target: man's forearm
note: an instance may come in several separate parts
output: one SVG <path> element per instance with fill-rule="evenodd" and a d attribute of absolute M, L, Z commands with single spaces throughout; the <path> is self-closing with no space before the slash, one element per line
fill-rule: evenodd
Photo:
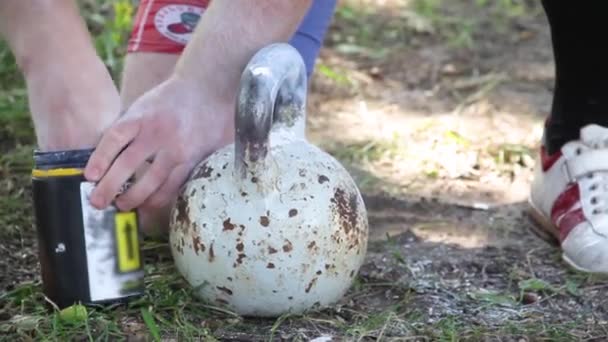
<path fill-rule="evenodd" d="M 278 0 L 231 0 L 229 1 L 213 1 L 200 22 L 189 44 L 186 48 L 176 67 L 176 75 L 181 78 L 195 80 L 206 85 L 204 90 L 212 92 L 219 99 L 233 101 L 242 71 L 248 61 L 258 49 L 271 43 L 288 41 L 295 31 L 311 4 L 312 0 L 296 0 L 292 1 Z"/>
<path fill-rule="evenodd" d="M 34 1 L 12 0 L 1 0 L 0 5 L 0 35 L 6 39 L 12 51 L 21 70 L 27 75 L 35 70 L 43 69 L 51 65 L 58 67 L 64 65 L 73 67 L 78 66 L 84 66 L 98 61 L 95 50 L 83 20 L 79 14 L 75 1 L 71 0 L 38 0 Z"/>
<path fill-rule="evenodd" d="M 7 40 L 19 66 L 25 77 L 28 93 L 29 108 L 33 119 L 39 149 L 46 150 L 80 148 L 94 146 L 105 129 L 117 118 L 120 108 L 118 92 L 104 64 L 98 56 L 87 29 L 74 0 L 0 0 L 0 34 Z"/>

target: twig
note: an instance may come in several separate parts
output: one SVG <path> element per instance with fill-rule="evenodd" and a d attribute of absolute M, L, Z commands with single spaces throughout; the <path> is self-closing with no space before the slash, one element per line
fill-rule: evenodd
<path fill-rule="evenodd" d="M 588 291 L 594 290 L 603 289 L 608 287 L 608 284 L 603 284 L 599 285 L 594 285 L 587 287 L 582 288 L 583 290 Z"/>
<path fill-rule="evenodd" d="M 532 248 L 527 254 L 526 252 L 526 257 L 529 269 L 530 272 L 533 278 L 537 278 L 536 277 L 531 261 L 531 257 L 530 259 L 531 254 L 535 252 L 538 248 Z"/>
<path fill-rule="evenodd" d="M 268 341 L 272 341 L 274 337 L 274 335 L 278 329 L 284 321 L 292 316 L 291 314 L 286 314 L 281 316 L 276 320 L 271 329 L 271 333 L 269 338 Z"/>
<path fill-rule="evenodd" d="M 460 90 L 470 88 L 474 88 L 474 87 L 487 85 L 488 83 L 495 82 L 498 78 L 498 80 L 502 80 L 506 79 L 506 75 L 503 73 L 490 73 L 477 77 L 469 78 L 462 80 L 457 80 L 452 84 L 451 88 L 456 90 Z"/>
<path fill-rule="evenodd" d="M 455 116 L 460 114 L 464 108 L 466 106 L 473 102 L 477 101 L 492 90 L 499 84 L 503 81 L 507 79 L 507 75 L 500 73 L 502 74 L 490 74 L 486 75 L 476 78 L 478 84 L 483 84 L 483 86 L 474 93 L 468 96 L 458 104 L 451 114 L 455 115 Z M 472 81 L 468 81 L 473 86 L 477 85 Z M 464 84 L 468 86 L 470 84 Z"/>
<path fill-rule="evenodd" d="M 388 325 L 392 320 L 394 315 L 394 313 L 391 313 L 387 318 L 384 325 L 383 325 L 382 329 L 376 339 L 377 341 L 381 341 L 381 340 Z"/>
<path fill-rule="evenodd" d="M 353 294 L 350 296 L 344 298 L 349 300 L 355 298 L 359 299 L 364 298 L 370 297 L 379 294 L 384 293 L 385 290 L 380 290 L 373 292 L 369 292 L 365 294 Z"/>
<path fill-rule="evenodd" d="M 56 304 L 50 299 L 45 295 L 44 296 L 45 301 L 46 301 L 52 305 L 57 311 L 60 311 L 60 309 L 57 304 Z"/>
<path fill-rule="evenodd" d="M 215 306 L 205 304 L 201 305 L 205 308 L 209 309 L 226 314 L 236 318 L 242 318 L 239 315 L 229 310 L 225 309 Z"/>
<path fill-rule="evenodd" d="M 338 324 L 332 320 L 328 319 L 324 319 L 309 317 L 307 317 L 306 320 L 313 322 L 327 324 L 333 326 L 337 326 L 340 324 Z"/>

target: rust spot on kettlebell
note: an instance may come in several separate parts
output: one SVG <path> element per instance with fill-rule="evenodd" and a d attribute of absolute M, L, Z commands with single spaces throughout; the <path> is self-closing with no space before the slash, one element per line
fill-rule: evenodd
<path fill-rule="evenodd" d="M 329 181 L 329 178 L 328 177 L 324 175 L 320 175 L 318 178 L 318 182 L 321 184 L 322 184 Z"/>
<path fill-rule="evenodd" d="M 193 236 L 193 247 L 196 254 L 198 255 L 200 250 L 201 251 L 204 252 L 205 250 L 205 246 L 201 241 L 199 236 Z"/>
<path fill-rule="evenodd" d="M 233 291 L 225 287 L 216 286 L 217 289 L 229 295 L 233 295 Z"/>
<path fill-rule="evenodd" d="M 316 244 L 316 243 L 317 242 L 313 241 L 309 243 L 307 247 L 309 250 L 314 248 Z"/>
<path fill-rule="evenodd" d="M 223 222 L 223 231 L 233 230 L 235 227 L 236 226 L 229 221 L 231 221 L 230 217 Z"/>
<path fill-rule="evenodd" d="M 275 267 L 276 266 L 272 263 L 268 263 L 267 266 L 268 269 L 274 269 Z"/>
<path fill-rule="evenodd" d="M 311 289 L 314 285 L 316 282 L 318 278 L 316 277 L 314 278 L 313 278 L 307 286 L 305 290 L 306 293 L 309 293 Z"/>
<path fill-rule="evenodd" d="M 268 226 L 270 222 L 270 221 L 268 217 L 269 216 L 261 216 L 260 219 L 260 224 L 265 227 L 269 227 Z"/>
<path fill-rule="evenodd" d="M 247 256 L 244 253 L 240 253 L 237 258 L 236 262 L 239 264 L 242 264 L 243 261 L 242 260 Z"/>
<path fill-rule="evenodd" d="M 199 169 L 193 177 L 193 179 L 205 178 L 209 178 L 211 175 L 214 169 L 211 167 L 206 164 L 208 163 L 204 163 Z"/>
<path fill-rule="evenodd" d="M 268 248 L 268 253 L 270 254 L 274 254 L 278 252 L 278 250 L 270 246 Z"/>
<path fill-rule="evenodd" d="M 242 252 L 244 249 L 244 244 L 241 242 L 239 242 L 236 246 L 237 251 Z"/>
<path fill-rule="evenodd" d="M 330 201 L 335 204 L 338 213 L 340 224 L 344 232 L 348 235 L 352 229 L 356 229 L 357 225 L 357 211 L 358 209 L 357 196 L 354 194 L 347 195 L 343 189 L 337 188 L 334 193 L 334 197 Z"/>
<path fill-rule="evenodd" d="M 289 252 L 293 250 L 293 246 L 291 242 L 288 240 L 286 240 L 286 244 L 282 247 L 284 252 Z"/>
<path fill-rule="evenodd" d="M 213 262 L 215 258 L 214 252 L 213 243 L 210 245 L 209 252 L 209 262 Z"/>
<path fill-rule="evenodd" d="M 293 217 L 297 215 L 298 214 L 298 210 L 296 209 L 290 209 L 288 215 L 289 213 L 289 217 Z"/>
<path fill-rule="evenodd" d="M 191 222 L 190 221 L 188 214 L 189 213 L 189 209 L 188 204 L 185 198 L 181 195 L 177 197 L 176 204 L 176 210 L 177 208 L 176 220 L 186 226 L 189 226 Z"/>

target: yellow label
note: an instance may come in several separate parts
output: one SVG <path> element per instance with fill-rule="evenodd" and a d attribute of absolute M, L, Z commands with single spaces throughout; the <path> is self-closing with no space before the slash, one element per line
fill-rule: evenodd
<path fill-rule="evenodd" d="M 82 169 L 74 168 L 59 168 L 57 169 L 48 169 L 50 170 L 34 169 L 32 171 L 32 176 L 41 178 L 48 177 L 72 176 L 81 175 L 84 173 Z"/>
<path fill-rule="evenodd" d="M 117 248 L 118 267 L 120 272 L 129 272 L 137 270 L 141 267 L 138 236 L 137 221 L 135 212 L 126 212 L 122 213 L 118 212 L 115 217 L 115 228 Z"/>

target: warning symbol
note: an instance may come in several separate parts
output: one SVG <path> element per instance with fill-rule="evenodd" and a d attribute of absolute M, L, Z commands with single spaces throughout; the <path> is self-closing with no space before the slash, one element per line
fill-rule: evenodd
<path fill-rule="evenodd" d="M 121 273 L 139 270 L 141 266 L 139 249 L 139 245 L 137 224 L 137 220 L 135 212 L 127 212 L 123 213 L 117 213 L 115 217 L 115 228 L 117 248 L 118 269 Z"/>

